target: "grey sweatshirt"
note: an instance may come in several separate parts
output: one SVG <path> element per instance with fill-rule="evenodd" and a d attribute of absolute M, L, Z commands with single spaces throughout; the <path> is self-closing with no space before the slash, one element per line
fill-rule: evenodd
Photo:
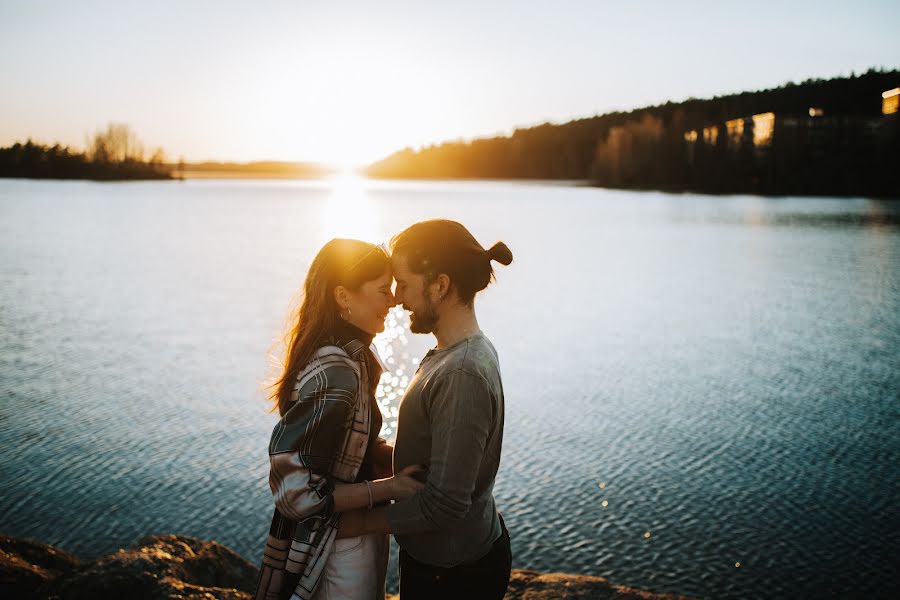
<path fill-rule="evenodd" d="M 387 507 L 388 520 L 400 546 L 418 561 L 436 566 L 447 567 L 474 561 L 485 555 L 502 532 L 492 491 L 500 460 L 504 420 L 504 398 L 496 350 L 484 334 L 478 333 L 444 349 L 432 349 L 423 359 L 400 404 L 397 436 L 393 457 L 394 472 L 410 465 L 423 464 L 429 468 L 425 488 L 415 495 Z"/>

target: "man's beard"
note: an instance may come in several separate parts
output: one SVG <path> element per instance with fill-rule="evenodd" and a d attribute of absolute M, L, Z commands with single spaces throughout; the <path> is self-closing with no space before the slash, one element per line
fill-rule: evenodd
<path fill-rule="evenodd" d="M 438 316 L 430 299 L 423 293 L 423 305 L 420 311 L 410 312 L 410 331 L 413 333 L 421 333 L 425 334 L 433 332 L 438 321 Z"/>

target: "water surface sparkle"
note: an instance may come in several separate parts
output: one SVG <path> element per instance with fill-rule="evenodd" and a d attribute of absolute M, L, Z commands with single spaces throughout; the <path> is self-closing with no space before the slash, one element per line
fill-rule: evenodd
<path fill-rule="evenodd" d="M 867 199 L 719 197 L 641 193 L 503 182 L 356 182 L 340 193 L 324 182 L 169 182 L 112 184 L 0 180 L 0 531 L 50 542 L 86 556 L 106 553 L 152 533 L 180 533 L 218 540 L 256 562 L 271 518 L 265 447 L 274 421 L 263 398 L 270 348 L 279 336 L 310 261 L 326 235 L 365 235 L 378 244 L 414 221 L 437 216 L 461 220 L 486 245 L 503 239 L 516 259 L 478 300 L 479 322 L 499 351 L 507 401 L 503 457 L 494 494 L 512 533 L 514 567 L 603 575 L 618 584 L 716 598 L 900 595 L 894 560 L 900 553 L 900 404 L 900 204 Z M 378 384 L 386 436 L 394 435 L 399 397 L 433 340 L 407 332 L 406 314 L 395 308 L 376 344 L 391 369 Z"/>

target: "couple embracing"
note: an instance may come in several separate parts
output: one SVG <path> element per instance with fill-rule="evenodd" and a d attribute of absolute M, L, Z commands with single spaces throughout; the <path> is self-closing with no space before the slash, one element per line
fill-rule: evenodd
<path fill-rule="evenodd" d="M 478 326 L 473 297 L 493 279 L 492 260 L 508 266 L 513 254 L 501 241 L 486 250 L 463 225 L 446 219 L 416 223 L 392 238 L 390 256 L 382 247 L 356 240 L 332 239 L 317 253 L 304 282 L 303 301 L 290 336 L 284 371 L 272 390 L 280 417 L 270 439 L 270 484 L 275 506 L 255 598 L 259 600 L 294 599 L 383 599 L 391 533 L 400 545 L 400 600 L 456 598 L 502 599 L 509 581 L 511 562 L 509 535 L 495 505 L 492 490 L 500 459 L 504 418 L 504 398 L 496 350 Z M 374 394 L 384 368 L 371 342 L 382 329 L 389 309 L 398 304 L 410 312 L 412 333 L 433 333 L 438 344 L 424 356 L 400 403 L 395 447 L 378 436 L 383 421 Z"/>

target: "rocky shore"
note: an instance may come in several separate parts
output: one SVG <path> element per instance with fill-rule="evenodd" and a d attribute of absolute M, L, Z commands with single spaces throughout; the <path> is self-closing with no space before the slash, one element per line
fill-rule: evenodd
<path fill-rule="evenodd" d="M 0 535 L 0 598 L 28 600 L 98 600 L 130 598 L 145 600 L 251 600 L 258 568 L 219 543 L 180 535 L 149 536 L 140 540 L 137 545 L 91 561 L 84 561 L 58 548 L 32 541 Z M 514 570 L 506 600 L 594 599 L 637 600 L 682 600 L 684 596 L 662 595 L 613 585 L 603 578 L 579 575 L 549 574 L 526 570 Z"/>

